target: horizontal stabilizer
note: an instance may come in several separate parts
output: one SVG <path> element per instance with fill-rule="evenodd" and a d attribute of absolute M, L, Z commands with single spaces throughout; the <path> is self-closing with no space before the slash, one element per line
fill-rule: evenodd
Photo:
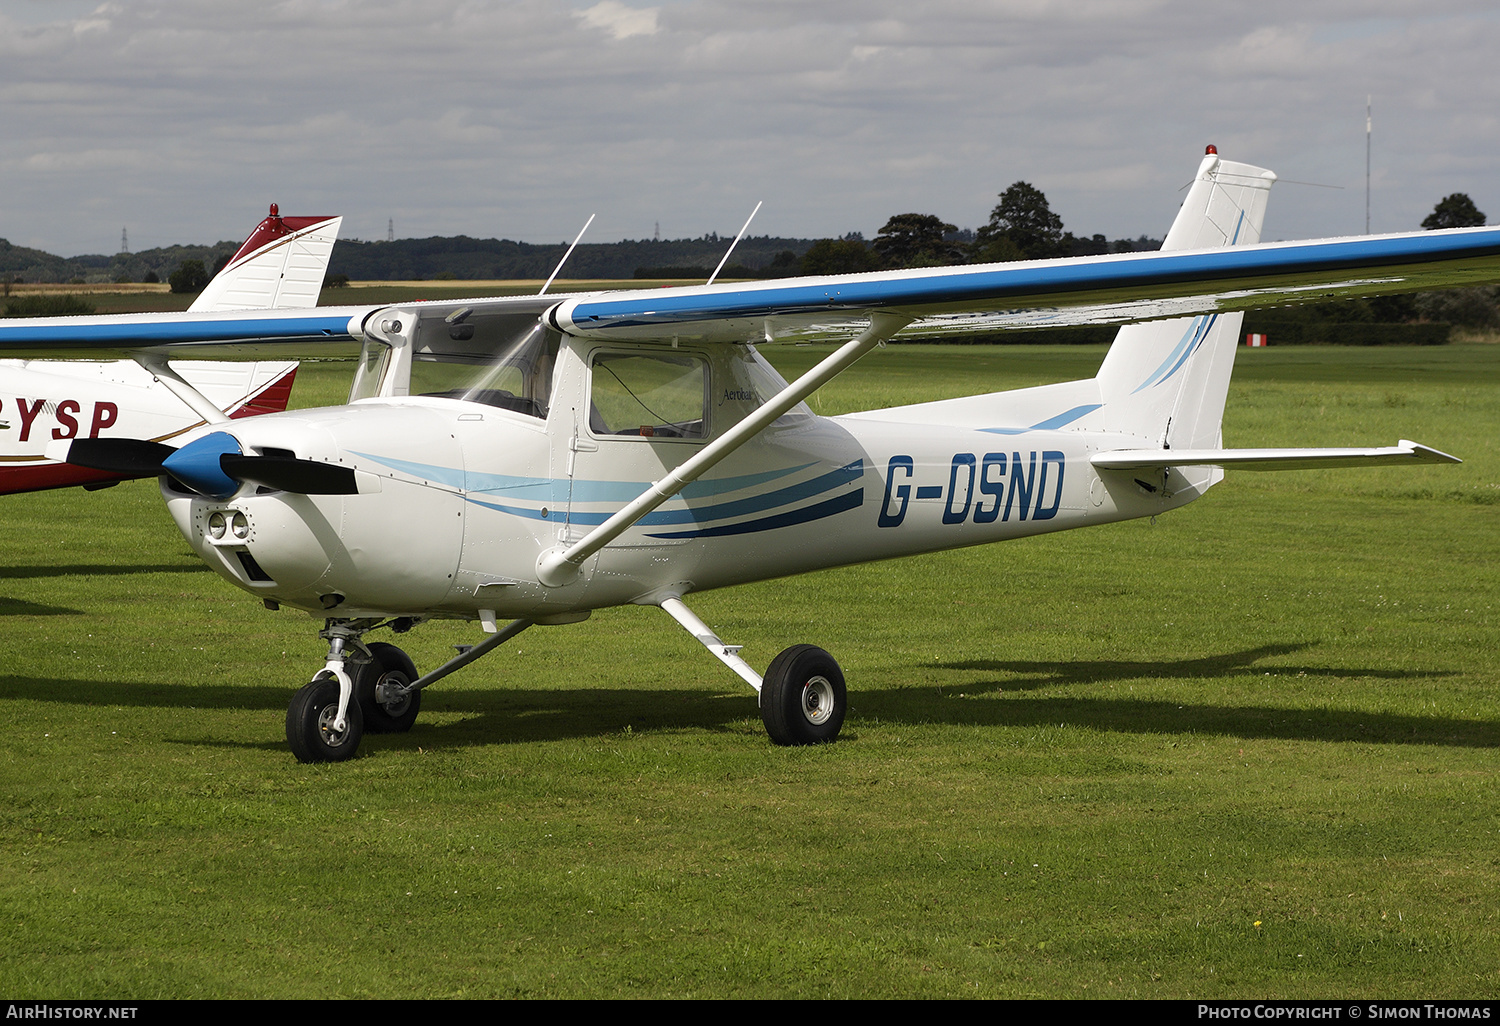
<path fill-rule="evenodd" d="M 1264 471 L 1390 465 L 1408 465 L 1416 463 L 1461 463 L 1459 458 L 1408 440 L 1401 440 L 1398 445 L 1390 447 L 1354 448 L 1180 449 L 1148 449 L 1116 450 L 1093 455 L 1091 465 L 1100 470 L 1136 470 L 1196 466 L 1210 466 Z"/>

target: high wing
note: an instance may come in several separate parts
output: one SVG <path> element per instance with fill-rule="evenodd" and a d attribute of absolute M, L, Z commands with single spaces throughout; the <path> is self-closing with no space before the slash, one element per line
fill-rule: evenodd
<path fill-rule="evenodd" d="M 559 301 L 546 315 L 549 325 L 575 336 L 672 343 L 672 339 L 735 342 L 793 341 L 849 335 L 878 313 L 904 319 L 906 337 L 1130 322 L 1332 299 L 1483 284 L 1500 278 L 1500 227 L 1478 228 L 1170 252 L 1140 253 L 943 268 L 930 268 L 770 282 L 583 294 Z M 209 355 L 325 355 L 363 340 L 367 323 L 382 307 L 352 306 L 315 309 L 14 319 L 0 325 L 0 356 L 65 355 L 86 358 L 137 352 Z M 463 301 L 476 310 L 497 309 L 536 297 Z"/>
<path fill-rule="evenodd" d="M 563 300 L 548 313 L 548 323 L 570 335 L 671 343 L 672 338 L 717 341 L 773 341 L 843 333 L 878 312 L 911 319 L 905 335 L 966 333 L 1127 322 L 1386 293 L 1430 290 L 1491 282 L 1500 274 L 1500 226 L 1171 253 L 1140 253 L 952 268 L 934 268 L 758 283 L 588 294 Z M 0 326 L 0 352 L 10 355 L 74 353 L 81 355 L 149 350 L 218 349 L 294 352 L 357 340 L 373 307 L 334 307 L 307 314 L 289 311 L 131 315 L 13 320 Z M 506 299 L 470 300 L 475 307 L 504 306 Z"/>
<path fill-rule="evenodd" d="M 877 312 L 911 319 L 902 336 L 955 334 L 1138 321 L 1395 292 L 1419 291 L 1492 282 L 1500 272 L 1500 227 L 1141 254 L 1125 254 L 968 267 L 923 269 L 728 286 L 645 290 L 569 298 L 548 314 L 551 325 L 576 336 L 641 340 L 776 341 L 839 332 Z"/>

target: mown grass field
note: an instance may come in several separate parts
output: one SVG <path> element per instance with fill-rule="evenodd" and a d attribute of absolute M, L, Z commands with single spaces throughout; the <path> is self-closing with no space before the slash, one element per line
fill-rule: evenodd
<path fill-rule="evenodd" d="M 0 684 L 0 991 L 10 997 L 1223 997 L 1493 997 L 1500 992 L 1500 452 L 1500 345 L 1410 349 L 1242 351 L 1225 425 L 1229 445 L 1388 444 L 1407 436 L 1465 457 L 1462 467 L 1235 475 L 1197 504 L 1159 519 L 823 573 L 695 597 L 694 609 L 761 668 L 785 645 L 807 640 L 833 651 L 850 679 L 851 713 L 838 745 L 785 751 L 766 742 L 751 693 L 656 609 L 606 610 L 584 624 L 535 630 L 428 692 L 411 735 L 367 737 L 355 762 L 302 767 L 286 751 L 282 717 L 292 693 L 322 662 L 315 620 L 267 610 L 201 567 L 166 518 L 154 482 L 0 498 L 0 603 L 9 642 Z M 1089 376 L 1103 355 L 1099 348 L 909 347 L 883 349 L 815 398 L 823 413 Z M 294 403 L 335 402 L 349 380 L 346 363 L 304 366 Z M 478 628 L 424 625 L 401 642 L 426 669 Z M 816 355 L 796 348 L 772 354 L 788 370 Z"/>

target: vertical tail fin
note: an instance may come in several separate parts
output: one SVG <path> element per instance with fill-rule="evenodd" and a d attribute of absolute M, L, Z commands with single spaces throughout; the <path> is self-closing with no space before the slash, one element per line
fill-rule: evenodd
<path fill-rule="evenodd" d="M 194 312 L 252 309 L 285 309 L 316 307 L 342 217 L 282 217 L 273 203 L 268 214 L 229 261 L 188 309 Z"/>
<path fill-rule="evenodd" d="M 1231 313 L 1133 324 L 1121 328 L 1096 378 L 1109 430 L 1140 436 L 1148 446 L 1171 448 L 1214 448 L 1220 445 L 1220 426 L 1243 314 Z M 1210 146 L 1162 249 L 1181 250 L 1256 244 L 1260 239 L 1267 199 L 1276 175 L 1258 167 L 1221 160 Z"/>

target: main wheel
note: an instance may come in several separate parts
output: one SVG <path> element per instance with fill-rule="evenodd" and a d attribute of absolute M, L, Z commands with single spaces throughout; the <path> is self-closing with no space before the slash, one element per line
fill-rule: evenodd
<path fill-rule="evenodd" d="M 363 725 L 359 704 L 351 700 L 346 715 L 345 729 L 337 732 L 333 726 L 337 716 L 340 691 L 338 681 L 331 676 L 319 676 L 298 691 L 289 706 L 286 721 L 286 732 L 289 745 L 297 760 L 304 763 L 336 762 L 353 758 L 362 739 Z"/>
<path fill-rule="evenodd" d="M 402 684 L 408 684 L 417 679 L 418 675 L 413 662 L 405 652 L 397 646 L 386 643 L 371 643 L 368 648 L 375 661 L 359 666 L 354 681 L 354 696 L 361 708 L 365 727 L 370 733 L 403 733 L 409 731 L 414 723 L 420 708 L 421 692 L 413 692 L 387 702 L 381 702 L 377 696 L 377 685 L 388 677 L 395 677 Z"/>
<path fill-rule="evenodd" d="M 786 746 L 831 743 L 839 733 L 847 708 L 845 681 L 837 662 L 823 649 L 809 645 L 796 645 L 781 652 L 772 662 L 764 678 L 760 698 L 761 715 L 767 731 L 773 743 Z"/>

